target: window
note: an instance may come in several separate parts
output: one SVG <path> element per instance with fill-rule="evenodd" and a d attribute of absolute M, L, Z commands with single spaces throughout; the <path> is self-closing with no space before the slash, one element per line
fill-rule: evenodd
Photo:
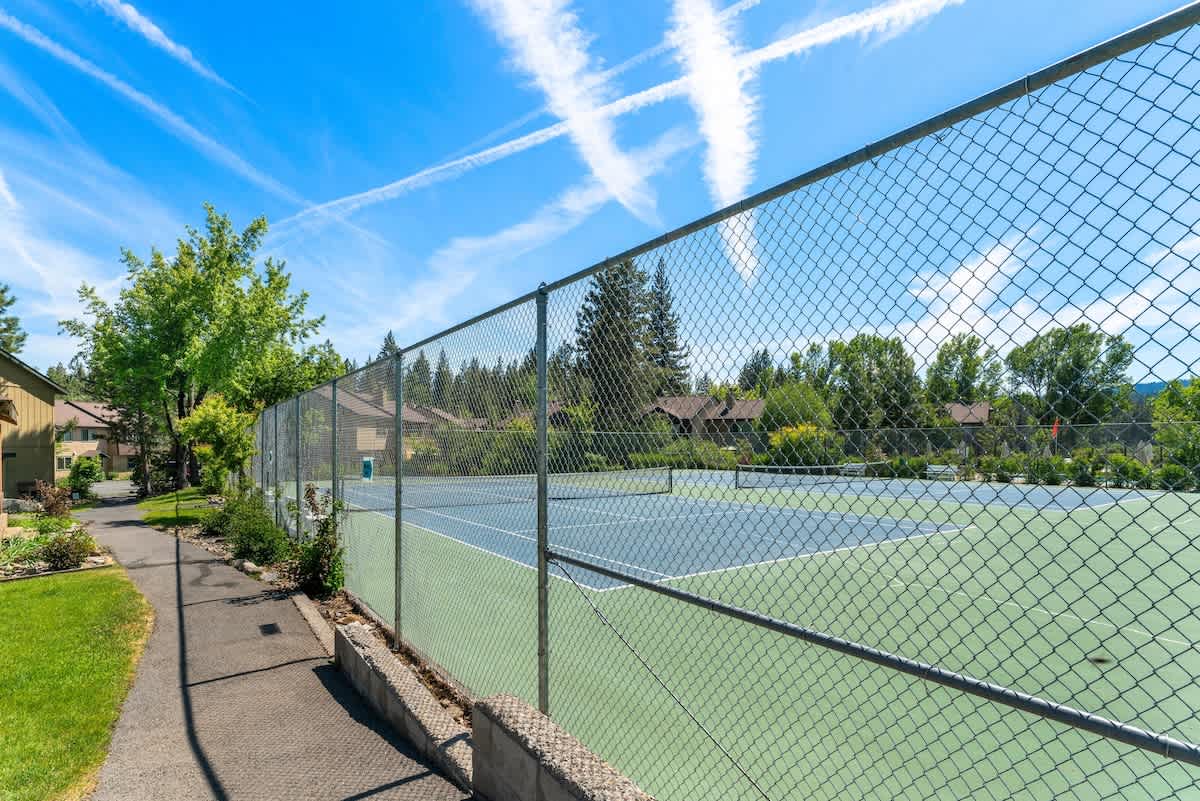
<path fill-rule="evenodd" d="M 63 455 L 56 457 L 56 469 L 61 470 L 65 470 L 69 469 L 72 461 L 72 455 Z"/>

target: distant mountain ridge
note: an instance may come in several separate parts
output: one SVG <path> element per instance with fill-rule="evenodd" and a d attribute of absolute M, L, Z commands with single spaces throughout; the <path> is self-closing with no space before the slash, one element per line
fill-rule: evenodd
<path fill-rule="evenodd" d="M 1135 392 L 1144 397 L 1152 397 L 1163 391 L 1170 381 L 1154 381 L 1152 382 L 1146 382 L 1135 384 L 1133 388 Z M 1182 379 L 1181 384 L 1186 386 L 1191 383 L 1191 379 Z"/>

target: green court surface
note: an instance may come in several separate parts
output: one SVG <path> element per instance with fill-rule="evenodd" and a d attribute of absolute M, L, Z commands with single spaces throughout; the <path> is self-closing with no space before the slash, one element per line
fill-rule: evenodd
<path fill-rule="evenodd" d="M 628 585 L 603 588 L 584 570 L 552 566 L 550 594 L 550 705 L 553 718 L 659 799 L 762 798 L 751 779 L 771 798 L 1171 798 L 1195 783 L 1194 770 L 1171 760 L 762 629 Z M 698 594 L 1187 741 L 1199 741 L 1200 624 L 1189 605 L 1200 596 L 1199 495 L 1152 492 L 1111 505 L 1060 512 L 913 498 L 747 490 L 686 484 L 674 492 L 698 502 L 737 503 L 746 516 L 783 506 L 812 514 L 913 521 L 943 527 L 937 532 L 715 570 L 663 581 Z M 401 628 L 404 638 L 480 697 L 506 691 L 536 702 L 536 575 L 522 559 L 463 540 L 461 522 L 439 528 L 423 518 L 404 527 Z M 347 585 L 385 618 L 392 619 L 393 521 L 385 512 L 351 512 L 344 529 L 348 552 Z M 592 608 L 593 604 L 709 732 L 694 723 Z"/>

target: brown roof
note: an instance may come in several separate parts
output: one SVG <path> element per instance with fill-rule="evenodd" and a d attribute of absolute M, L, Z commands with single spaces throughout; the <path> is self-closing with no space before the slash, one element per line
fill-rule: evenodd
<path fill-rule="evenodd" d="M 415 411 L 434 423 L 443 423 L 457 428 L 476 429 L 486 427 L 488 421 L 483 418 L 465 418 L 459 417 L 448 411 L 432 406 L 414 406 Z"/>
<path fill-rule="evenodd" d="M 669 396 L 657 398 L 654 402 L 648 405 L 645 414 L 662 413 L 678 420 L 690 420 L 701 414 L 707 406 L 717 403 L 716 399 L 705 395 L 691 395 L 687 396 Z"/>
<path fill-rule="evenodd" d="M 730 404 L 725 400 L 705 395 L 691 395 L 687 396 L 669 396 L 661 397 L 646 407 L 645 414 L 662 413 L 679 420 L 690 420 L 698 417 L 704 420 L 756 420 L 761 417 L 765 402 L 760 399 L 736 399 Z"/>
<path fill-rule="evenodd" d="M 725 401 L 721 401 L 716 405 L 709 408 L 705 415 L 706 420 L 757 420 L 762 416 L 765 405 L 765 401 L 761 399 L 735 399 L 731 405 L 727 405 Z"/>
<path fill-rule="evenodd" d="M 990 418 L 991 402 L 980 402 L 971 404 L 950 403 L 945 405 L 945 411 L 954 423 L 961 425 L 979 425 L 986 424 Z"/>
<path fill-rule="evenodd" d="M 364 417 L 391 420 L 394 416 L 395 404 L 392 399 L 381 399 L 371 398 L 339 385 L 337 392 L 338 406 L 352 414 Z M 431 420 L 406 403 L 402 409 L 402 423 L 412 425 L 432 425 Z M 315 390 L 316 394 L 332 399 L 333 390 L 331 385 L 324 385 Z"/>
<path fill-rule="evenodd" d="M 61 428 L 66 426 L 73 421 L 78 426 L 88 428 L 108 428 L 111 424 L 111 420 L 115 415 L 112 409 L 104 404 L 86 401 L 78 401 L 56 400 L 54 406 L 54 426 Z"/>

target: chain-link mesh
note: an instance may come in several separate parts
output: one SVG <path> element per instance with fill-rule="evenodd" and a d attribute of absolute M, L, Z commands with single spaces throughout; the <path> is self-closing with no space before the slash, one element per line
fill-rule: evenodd
<path fill-rule="evenodd" d="M 1200 743 L 1196 600 L 1198 496 L 1189 491 L 1197 476 L 1193 388 L 1130 385 L 1189 378 L 1197 358 L 1200 232 L 1197 31 L 1189 30 L 959 123 L 598 273 L 551 293 L 550 346 L 565 355 L 552 399 L 589 407 L 596 420 L 564 455 L 618 469 L 668 463 L 677 467 L 672 495 L 550 507 L 551 550 L 760 615 L 1183 741 Z M 551 708 L 555 718 L 661 798 L 1168 798 L 1195 786 L 1194 767 L 687 604 L 571 563 L 551 586 Z"/>
<path fill-rule="evenodd" d="M 536 698 L 536 577 L 532 568 L 535 554 L 534 476 L 535 328 L 533 303 L 527 302 L 404 352 L 403 358 L 402 599 L 401 621 L 404 639 L 480 697 L 499 692 L 513 693 L 532 701 Z"/>
<path fill-rule="evenodd" d="M 300 395 L 299 417 L 300 429 L 299 441 L 301 509 L 300 522 L 305 536 L 314 533 L 315 515 L 324 514 L 325 497 L 332 495 L 333 424 L 332 385 L 327 384 Z M 307 498 L 310 485 L 316 494 L 311 501 Z"/>
<path fill-rule="evenodd" d="M 299 411 L 296 397 L 279 404 L 276 408 L 276 471 L 275 498 L 279 524 L 294 537 L 298 536 L 297 526 L 298 504 L 299 500 L 297 485 L 299 465 Z"/>
<path fill-rule="evenodd" d="M 391 622 L 394 618 L 395 580 L 395 491 L 396 487 L 395 360 L 385 359 L 338 379 L 328 392 L 337 394 L 337 412 L 338 492 L 346 510 L 340 532 L 345 548 L 346 586 L 382 619 Z"/>
<path fill-rule="evenodd" d="M 533 296 L 404 351 L 400 376 L 389 358 L 316 390 L 300 405 L 303 478 L 315 482 L 336 448 L 339 496 L 346 502 L 347 585 L 418 650 L 479 696 L 505 691 L 536 701 L 544 678 L 553 718 L 659 799 L 1177 798 L 1200 794 L 1200 622 L 1200 385 L 1192 382 L 1200 355 L 1200 29 L 1176 30 L 1135 50 L 1112 43 L 1006 96 L 820 172 L 712 225 L 692 227 L 536 295 L 547 306 L 541 330 Z M 278 499 L 295 492 L 296 404 L 286 401 L 262 417 L 263 470 Z M 539 554 L 549 560 L 548 605 L 539 605 Z M 539 613 L 548 613 L 548 661 L 539 662 Z M 307 414 L 331 409 L 336 392 L 336 432 Z M 402 533 L 395 551 L 398 438 Z M 547 446 L 538 448 L 539 412 L 544 412 Z M 539 516 L 538 469 L 548 472 Z M 337 439 L 304 439 L 308 425 Z"/>

